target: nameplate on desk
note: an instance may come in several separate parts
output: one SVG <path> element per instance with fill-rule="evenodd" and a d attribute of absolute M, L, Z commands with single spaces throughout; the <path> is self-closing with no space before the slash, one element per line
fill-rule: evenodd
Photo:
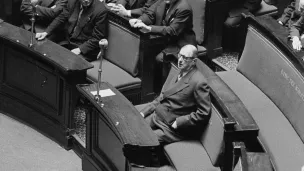
<path fill-rule="evenodd" d="M 110 89 L 104 89 L 106 90 L 101 90 L 100 89 L 99 94 L 101 97 L 113 96 L 116 94 Z M 93 95 L 97 95 L 97 91 L 91 91 L 92 96 Z"/>

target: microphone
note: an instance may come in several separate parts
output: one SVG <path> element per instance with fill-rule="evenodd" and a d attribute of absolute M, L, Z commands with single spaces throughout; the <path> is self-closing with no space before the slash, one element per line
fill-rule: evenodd
<path fill-rule="evenodd" d="M 100 51 L 97 56 L 97 59 L 101 58 L 105 55 L 105 51 L 108 47 L 108 43 L 107 39 L 101 39 L 99 42 L 99 46 L 101 50 Z"/>
<path fill-rule="evenodd" d="M 97 54 L 97 59 L 100 59 L 100 63 L 98 71 L 98 80 L 96 86 L 97 86 L 96 90 L 97 88 L 97 95 L 95 95 L 95 100 L 98 102 L 96 103 L 100 103 L 101 107 L 103 107 L 103 105 L 100 100 L 101 100 L 101 96 L 99 95 L 101 79 L 102 66 L 102 62 L 104 55 L 105 57 L 105 52 L 108 47 L 108 43 L 107 39 L 101 39 L 99 42 L 100 51 L 98 55 Z"/>
<path fill-rule="evenodd" d="M 33 14 L 36 14 L 36 4 L 38 3 L 31 2 L 30 5 L 31 5 Z"/>
<path fill-rule="evenodd" d="M 37 3 L 31 2 L 30 4 L 32 8 L 32 15 L 30 20 L 31 22 L 31 34 L 29 47 L 32 47 L 34 43 L 34 36 L 35 38 L 34 33 L 34 27 L 36 12 L 36 7 L 35 7 Z"/>

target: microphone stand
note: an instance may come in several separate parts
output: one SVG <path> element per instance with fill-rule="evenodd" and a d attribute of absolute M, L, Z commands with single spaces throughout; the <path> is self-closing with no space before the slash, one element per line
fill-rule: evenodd
<path fill-rule="evenodd" d="M 29 47 L 31 48 L 34 44 L 34 28 L 35 20 L 36 12 L 36 8 L 34 4 L 31 4 L 32 8 L 32 15 L 30 20 L 31 22 L 31 34 Z"/>
<path fill-rule="evenodd" d="M 99 93 L 100 89 L 101 78 L 102 68 L 102 61 L 106 51 L 108 43 L 106 39 L 102 39 L 99 43 L 99 45 L 101 49 L 101 50 L 98 55 L 97 58 L 100 58 L 100 63 L 98 71 L 98 81 L 96 85 L 97 94 L 94 97 L 98 104 L 99 103 L 103 108 L 104 104 L 101 101 L 101 97 Z"/>

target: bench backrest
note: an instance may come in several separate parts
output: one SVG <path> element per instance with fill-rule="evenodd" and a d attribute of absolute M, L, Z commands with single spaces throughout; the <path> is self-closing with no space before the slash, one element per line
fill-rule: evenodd
<path fill-rule="evenodd" d="M 201 142 L 208 154 L 211 161 L 214 166 L 219 166 L 221 160 L 223 159 L 222 156 L 224 153 L 225 142 L 224 137 L 224 124 L 223 119 L 220 114 L 214 106 L 212 109 L 211 117 L 207 126 L 206 126 L 204 131 L 200 139 Z"/>
<path fill-rule="evenodd" d="M 197 43 L 201 45 L 203 43 L 204 39 L 204 35 L 205 19 L 205 12 L 206 0 L 188 0 L 188 2 L 192 8 L 193 12 L 193 29 L 196 35 L 196 37 Z"/>
<path fill-rule="evenodd" d="M 109 43 L 106 58 L 108 60 L 117 66 L 121 68 L 127 72 L 134 77 L 138 76 L 138 68 L 137 68 L 139 60 L 140 40 L 138 36 L 132 32 L 126 29 L 111 21 L 109 21 L 108 36 L 108 41 Z"/>
<path fill-rule="evenodd" d="M 273 101 L 282 112 L 292 125 L 304 143 L 304 79 L 303 75 L 304 73 L 304 69 L 300 70 L 296 69 L 293 63 L 262 33 L 256 30 L 253 26 L 249 25 L 246 40 L 245 47 L 237 68 L 237 70 L 241 73 L 254 84 Z"/>

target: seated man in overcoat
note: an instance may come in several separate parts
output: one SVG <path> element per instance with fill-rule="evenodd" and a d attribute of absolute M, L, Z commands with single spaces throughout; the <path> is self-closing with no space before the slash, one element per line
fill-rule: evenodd
<path fill-rule="evenodd" d="M 56 40 L 56 34 L 58 33 L 56 29 L 62 26 L 63 21 L 59 21 L 63 18 L 58 17 L 62 12 L 64 10 L 67 8 L 67 0 L 23 0 L 20 7 L 20 10 L 22 14 L 22 18 L 23 26 L 26 30 L 31 30 L 31 24 L 30 19 L 32 16 L 34 11 L 36 13 L 35 18 L 35 24 L 34 31 L 36 34 L 36 39 L 37 37 L 39 41 L 43 39 L 47 36 L 52 40 Z"/>
<path fill-rule="evenodd" d="M 202 131 L 201 130 L 208 124 L 211 113 L 211 105 L 209 93 L 209 87 L 206 80 L 200 71 L 199 72 L 196 66 L 196 62 L 197 48 L 192 45 L 186 45 L 179 51 L 178 67 L 180 71 L 179 74 L 174 76 L 167 80 L 163 87 L 160 95 L 152 102 L 147 104 L 136 106 L 137 108 L 156 134 L 160 142 L 165 144 L 187 139 L 197 138 Z"/>
<path fill-rule="evenodd" d="M 66 19 L 65 28 L 66 31 L 65 40 L 60 42 L 61 45 L 71 50 L 74 54 L 79 55 L 86 59 L 88 61 L 92 61 L 97 59 L 97 56 L 100 49 L 98 43 L 101 39 L 106 38 L 107 32 L 107 17 L 108 11 L 105 6 L 104 2 L 97 0 L 68 0 L 68 11 L 69 15 L 65 15 Z"/>

